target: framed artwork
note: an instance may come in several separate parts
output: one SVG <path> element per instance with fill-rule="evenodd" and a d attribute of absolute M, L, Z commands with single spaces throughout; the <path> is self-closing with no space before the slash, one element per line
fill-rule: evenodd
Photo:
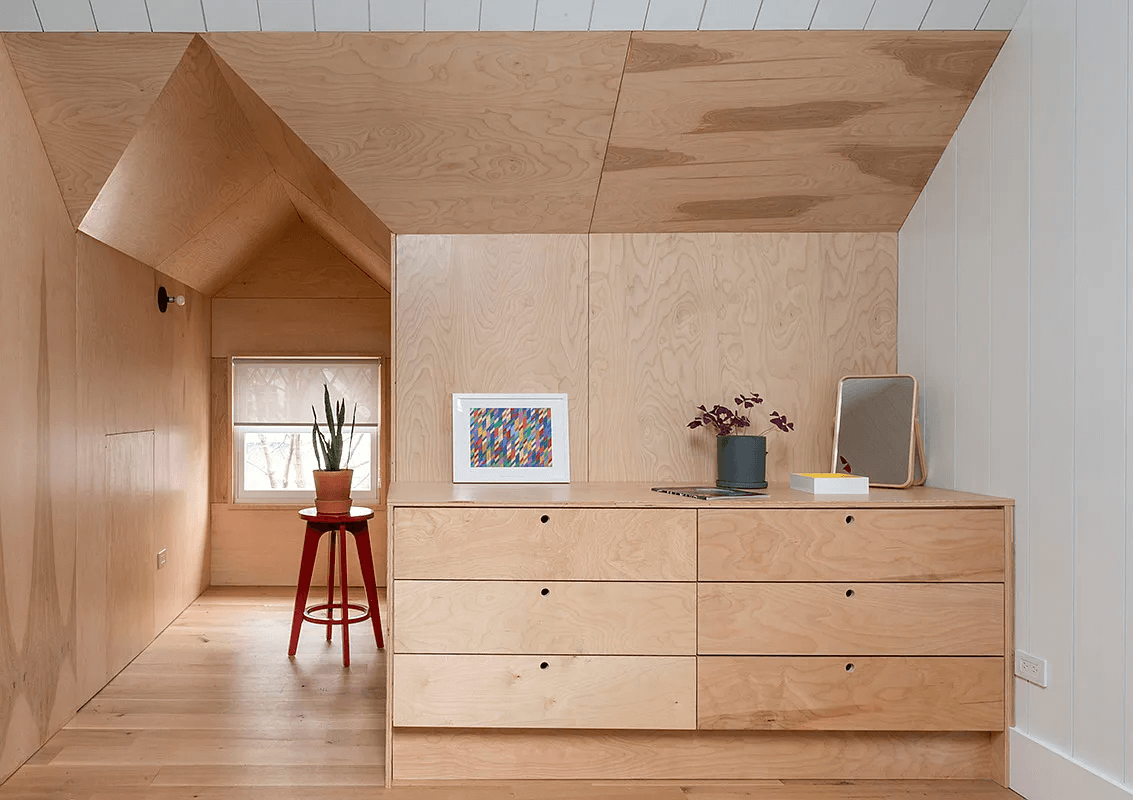
<path fill-rule="evenodd" d="M 531 482 L 570 483 L 567 394 L 459 394 L 453 393 L 453 483 Z"/>

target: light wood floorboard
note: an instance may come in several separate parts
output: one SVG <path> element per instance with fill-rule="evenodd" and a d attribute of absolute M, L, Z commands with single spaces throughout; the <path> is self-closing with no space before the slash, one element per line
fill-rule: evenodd
<path fill-rule="evenodd" d="M 877 782 L 727 781 L 688 784 L 673 782 L 525 782 L 383 788 L 385 663 L 365 625 L 352 626 L 350 670 L 343 670 L 338 636 L 328 647 L 319 628 L 305 626 L 295 659 L 285 656 L 293 595 L 289 590 L 229 587 L 208 590 L 0 788 L 0 800 L 382 800 L 734 800 L 1018 800 L 1018 795 L 986 781 Z"/>

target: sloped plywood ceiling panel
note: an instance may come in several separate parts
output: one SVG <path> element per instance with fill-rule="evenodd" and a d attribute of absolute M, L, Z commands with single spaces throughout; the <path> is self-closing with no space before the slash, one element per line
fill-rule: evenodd
<path fill-rule="evenodd" d="M 271 166 L 209 51 L 200 39 L 195 39 L 96 199 L 80 227 L 83 232 L 151 266 L 161 263 L 272 173 Z"/>
<path fill-rule="evenodd" d="M 899 228 L 935 166 L 1006 37 L 1000 32 L 759 32 L 751 33 L 634 33 L 627 63 L 592 226 L 594 232 L 673 231 L 892 231 Z"/>
<path fill-rule="evenodd" d="M 418 233 L 489 232 L 583 232 L 588 230 L 629 37 L 626 33 L 539 33 L 297 34 L 207 34 L 210 45 L 393 231 Z"/>
<path fill-rule="evenodd" d="M 182 57 L 192 38 L 191 34 L 8 34 L 3 35 L 73 223 L 77 227 Z"/>

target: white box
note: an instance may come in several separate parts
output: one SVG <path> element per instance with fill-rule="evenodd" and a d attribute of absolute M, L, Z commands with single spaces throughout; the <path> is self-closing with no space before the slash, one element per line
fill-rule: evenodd
<path fill-rule="evenodd" d="M 792 473 L 790 483 L 791 489 L 817 494 L 837 494 L 841 495 L 869 493 L 869 477 L 835 473 Z"/>

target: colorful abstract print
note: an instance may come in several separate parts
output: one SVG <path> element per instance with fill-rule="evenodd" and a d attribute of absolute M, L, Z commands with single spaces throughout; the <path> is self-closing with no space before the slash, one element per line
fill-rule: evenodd
<path fill-rule="evenodd" d="M 550 408 L 472 408 L 469 415 L 470 437 L 470 463 L 472 467 L 520 468 L 537 467 L 550 467 L 552 463 L 552 433 Z"/>

